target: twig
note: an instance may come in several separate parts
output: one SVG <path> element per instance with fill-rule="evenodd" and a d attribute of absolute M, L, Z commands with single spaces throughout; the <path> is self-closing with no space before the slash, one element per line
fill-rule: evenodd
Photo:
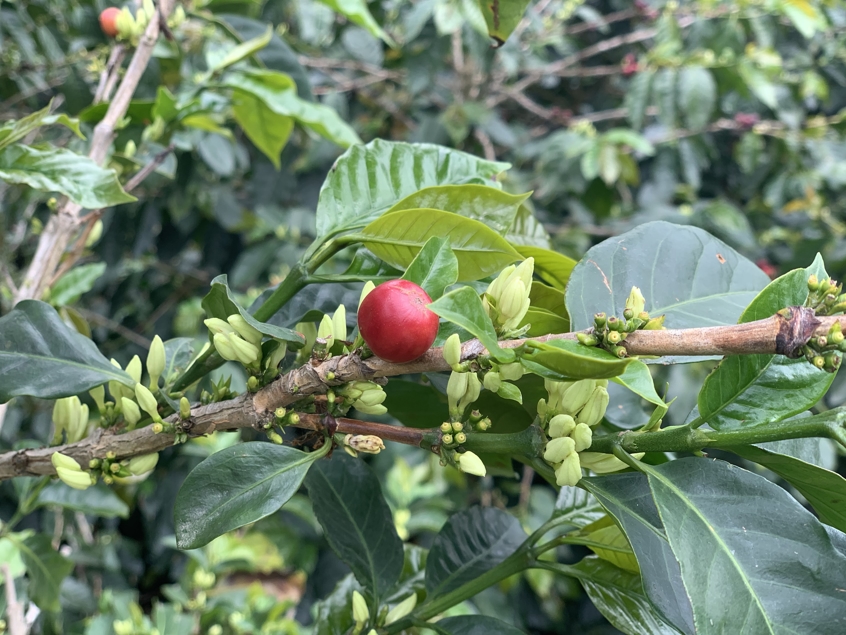
<path fill-rule="evenodd" d="M 475 127 L 473 132 L 474 136 L 479 142 L 483 149 L 485 158 L 490 161 L 496 161 L 496 156 L 495 149 L 492 141 L 489 135 L 482 129 L 478 127 Z"/>
<path fill-rule="evenodd" d="M 94 105 L 108 100 L 118 79 L 122 63 L 126 53 L 126 47 L 122 44 L 116 44 L 112 49 L 105 68 L 101 73 L 93 101 Z"/>
<path fill-rule="evenodd" d="M 27 635 L 28 631 L 23 611 L 23 607 L 17 598 L 14 582 L 11 573 L 9 565 L 5 562 L 0 565 L 5 583 L 7 624 L 9 635 Z"/>
<path fill-rule="evenodd" d="M 137 333 L 117 322 L 99 314 L 77 306 L 75 310 L 85 319 L 103 326 L 135 344 L 149 350 L 152 341 Z"/>

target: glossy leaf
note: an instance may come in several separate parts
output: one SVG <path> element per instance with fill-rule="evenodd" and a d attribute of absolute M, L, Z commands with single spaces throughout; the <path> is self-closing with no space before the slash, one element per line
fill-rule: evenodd
<path fill-rule="evenodd" d="M 16 396 L 30 396 L 48 399 L 55 399 L 75 395 L 110 381 L 133 385 L 131 377 L 125 372 L 114 367 L 99 351 L 93 342 L 67 326 L 52 307 L 40 301 L 24 300 L 0 320 L 0 404 Z"/>
<path fill-rule="evenodd" d="M 52 147 L 44 149 L 14 144 L 0 150 L 0 179 L 13 184 L 24 184 L 35 189 L 47 192 L 57 192 L 65 195 L 75 203 L 89 209 L 97 209 L 135 201 L 136 198 L 126 193 L 120 185 L 114 170 L 102 168 L 89 158 L 64 148 Z"/>
<path fill-rule="evenodd" d="M 566 300 L 573 330 L 582 330 L 592 326 L 594 313 L 604 312 L 610 315 L 622 315 L 626 300 L 633 286 L 639 286 L 646 300 L 645 309 L 654 316 L 666 315 L 665 327 L 671 329 L 735 324 L 743 310 L 769 282 L 769 278 L 755 265 L 724 243 L 701 229 L 657 221 L 644 224 L 629 232 L 609 239 L 590 249 L 573 271 L 566 293 Z M 701 357 L 665 358 L 657 362 L 700 361 Z"/>
<path fill-rule="evenodd" d="M 647 478 L 639 473 L 622 473 L 582 479 L 579 483 L 595 496 L 610 514 L 614 516 L 626 535 L 638 560 L 644 591 L 662 618 L 687 635 L 696 634 L 691 605 L 682 583 L 680 566 L 667 540 L 662 521 L 651 495 Z"/>
<path fill-rule="evenodd" d="M 596 498 L 587 491 L 578 487 L 562 487 L 559 492 L 553 513 L 553 517 L 563 517 L 576 528 L 582 528 L 598 520 L 606 515 L 604 510 Z"/>
<path fill-rule="evenodd" d="M 579 535 L 593 543 L 587 545 L 598 557 L 620 568 L 633 573 L 639 573 L 638 562 L 624 533 L 611 517 L 607 515 L 583 528 Z"/>
<path fill-rule="evenodd" d="M 482 615 L 460 615 L 440 619 L 434 625 L 439 635 L 524 635 L 524 632 L 507 623 L 493 617 Z"/>
<path fill-rule="evenodd" d="M 522 204 L 518 210 L 513 223 L 506 235 L 506 239 L 514 245 L 523 246 L 532 246 L 550 250 L 551 244 L 549 235 L 543 226 L 534 215 L 528 205 Z"/>
<path fill-rule="evenodd" d="M 363 284 L 359 282 L 329 283 L 307 285 L 269 319 L 267 323 L 292 329 L 298 322 L 319 321 L 324 314 L 332 314 L 341 303 L 345 306 L 347 315 L 348 323 L 356 314 L 361 291 Z M 250 307 L 250 311 L 255 311 L 275 289 L 271 288 L 262 293 Z"/>
<path fill-rule="evenodd" d="M 164 371 L 162 375 L 166 381 L 171 381 L 175 379 L 177 375 L 187 368 L 194 354 L 194 339 L 187 337 L 169 339 L 164 342 L 166 362 Z"/>
<path fill-rule="evenodd" d="M 427 557 L 425 579 L 428 600 L 445 594 L 479 577 L 514 553 L 527 537 L 519 522 L 514 516 L 495 508 L 474 506 L 453 515 L 435 539 Z"/>
<path fill-rule="evenodd" d="M 780 355 L 741 355 L 726 357 L 707 378 L 698 395 L 699 418 L 718 430 L 737 429 L 745 426 L 776 422 L 809 409 L 825 394 L 835 375 L 816 368 L 804 359 L 789 359 Z M 808 295 L 807 280 L 812 271 L 823 278 L 825 274 L 820 258 L 811 268 L 794 270 L 773 281 L 753 300 L 740 317 L 740 324 L 770 317 L 785 307 L 803 304 Z"/>
<path fill-rule="evenodd" d="M 408 267 L 402 278 L 414 282 L 423 288 L 432 299 L 438 299 L 443 295 L 445 288 L 455 283 L 458 277 L 458 261 L 449 245 L 449 241 L 445 238 L 433 236 L 425 244 Z"/>
<path fill-rule="evenodd" d="M 29 134 L 46 125 L 60 124 L 70 128 L 79 138 L 84 138 L 80 130 L 78 120 L 72 119 L 63 114 L 55 115 L 50 114 L 53 109 L 53 102 L 51 104 L 35 112 L 16 120 L 9 120 L 0 125 L 0 150 L 23 139 Z"/>
<path fill-rule="evenodd" d="M 648 367 L 643 362 L 636 360 L 627 366 L 622 375 L 612 378 L 614 382 L 624 386 L 645 400 L 659 407 L 666 408 L 666 405 L 662 398 L 656 392 L 653 379 Z"/>
<path fill-rule="evenodd" d="M 497 2 L 485 2 L 479 3 L 488 28 L 489 34 L 501 47 L 523 18 L 527 8 L 530 4 L 529 0 L 501 0 Z"/>
<path fill-rule="evenodd" d="M 296 493 L 313 462 L 322 455 L 318 452 L 307 454 L 289 447 L 260 442 L 251 442 L 231 446 L 213 454 L 199 464 L 186 478 L 176 497 L 174 512 L 176 540 L 180 549 L 191 549 L 200 547 L 226 532 L 256 521 L 275 512 Z"/>
<path fill-rule="evenodd" d="M 524 258 L 533 257 L 535 261 L 534 272 L 548 284 L 557 289 L 563 291 L 567 286 L 571 274 L 577 262 L 566 256 L 550 250 L 526 245 L 521 245 L 516 248 Z"/>
<path fill-rule="evenodd" d="M 639 576 L 621 569 L 594 556 L 588 556 L 573 566 L 579 573 L 578 578 L 594 605 L 613 626 L 628 635 L 677 635 L 679 631 L 668 624 L 657 614 L 644 593 Z"/>
<path fill-rule="evenodd" d="M 343 147 L 361 143 L 357 134 L 338 114 L 335 110 L 322 104 L 307 101 L 298 96 L 295 83 L 289 75 L 273 70 L 252 68 L 229 72 L 221 79 L 222 85 L 250 95 L 261 102 L 272 112 L 279 116 L 289 117 L 323 137 Z"/>
<path fill-rule="evenodd" d="M 515 356 L 512 350 L 500 348 L 494 328 L 478 294 L 473 288 L 464 286 L 451 291 L 427 306 L 440 317 L 457 325 L 478 339 L 498 361 L 505 363 L 513 360 Z"/>
<path fill-rule="evenodd" d="M 74 489 L 60 481 L 56 481 L 46 486 L 39 494 L 37 502 L 38 506 L 49 505 L 55 505 L 75 511 L 105 517 L 114 517 L 127 518 L 129 514 L 129 507 L 114 491 L 105 485 L 99 484 L 84 490 Z"/>
<path fill-rule="evenodd" d="M 382 29 L 369 10 L 366 0 L 321 0 L 319 1 L 328 6 L 338 13 L 345 16 L 352 22 L 364 28 L 374 36 L 382 40 L 390 46 L 394 46 L 394 42 L 386 32 Z"/>
<path fill-rule="evenodd" d="M 29 595 L 38 607 L 43 611 L 56 612 L 60 611 L 60 591 L 61 583 L 73 568 L 73 563 L 53 549 L 51 537 L 41 533 L 30 536 L 23 540 L 13 539 L 22 560 L 26 568 L 30 584 L 28 590 Z"/>
<path fill-rule="evenodd" d="M 528 368 L 547 378 L 559 380 L 598 379 L 609 379 L 623 373 L 629 363 L 636 361 L 632 358 L 620 359 L 600 348 L 585 346 L 573 340 L 558 339 L 545 342 L 535 342 L 529 352 L 522 357 Z"/>
<path fill-rule="evenodd" d="M 342 453 L 335 453 L 331 460 L 318 462 L 305 481 L 314 507 L 314 512 L 323 528 L 329 544 L 341 559 L 349 565 L 359 582 L 377 597 L 384 597 L 387 591 L 398 581 L 403 565 L 403 547 L 396 531 L 390 509 L 382 494 L 379 479 L 369 466 Z"/>
<path fill-rule="evenodd" d="M 549 286 L 536 280 L 532 281 L 529 297 L 530 296 L 531 307 L 542 308 L 570 321 L 566 308 L 565 298 L 563 290 Z"/>
<path fill-rule="evenodd" d="M 570 328 L 569 320 L 545 309 L 540 308 L 530 307 L 519 326 L 522 327 L 528 324 L 530 327 L 526 333 L 526 337 L 536 337 L 548 334 L 556 334 L 569 332 Z"/>
<path fill-rule="evenodd" d="M 518 209 L 531 194 L 512 195 L 492 186 L 472 184 L 463 185 L 441 185 L 424 188 L 406 197 L 391 207 L 387 213 L 411 209 L 435 209 L 451 212 L 483 223 L 501 234 L 505 234 L 514 223 Z"/>
<path fill-rule="evenodd" d="M 317 209 L 317 234 L 321 236 L 365 226 L 403 198 L 425 187 L 446 184 L 461 184 L 490 178 L 508 169 L 510 164 L 487 161 L 465 153 L 430 144 L 413 144 L 385 141 L 377 139 L 363 146 L 354 146 L 337 160 L 321 189 Z"/>
<path fill-rule="evenodd" d="M 458 260 L 460 281 L 477 280 L 498 272 L 506 266 L 520 259 L 520 254 L 501 236 L 481 222 L 440 210 L 430 209 L 411 209 L 385 214 L 365 227 L 356 236 L 371 251 L 390 265 L 401 268 L 406 268 L 429 238 L 442 236 L 447 237 L 454 254 Z"/>
<path fill-rule="evenodd" d="M 288 328 L 277 326 L 273 324 L 258 321 L 245 309 L 238 304 L 228 285 L 227 276 L 223 273 L 212 280 L 211 289 L 202 301 L 202 306 L 208 317 L 216 317 L 224 320 L 230 315 L 238 313 L 252 326 L 263 334 L 276 339 L 287 342 L 294 347 L 298 348 L 304 345 L 304 339 L 296 332 Z"/>
<path fill-rule="evenodd" d="M 209 66 L 209 71 L 220 71 L 229 67 L 251 56 L 259 51 L 269 43 L 273 32 L 272 26 L 268 25 L 265 31 L 260 35 L 242 42 L 234 46 L 217 60 L 210 61 Z"/>
<path fill-rule="evenodd" d="M 50 289 L 50 301 L 54 306 L 61 307 L 75 303 L 82 294 L 89 292 L 97 280 L 102 276 L 106 269 L 106 263 L 90 263 L 75 267 L 63 275 Z"/>
<path fill-rule="evenodd" d="M 272 162 L 278 171 L 281 166 L 280 155 L 290 136 L 294 125 L 294 119 L 288 116 L 277 114 L 260 100 L 251 94 L 241 91 L 234 91 L 232 113 L 236 121 L 250 140 Z"/>
<path fill-rule="evenodd" d="M 771 470 L 793 485 L 811 504 L 822 522 L 846 532 L 846 479 L 837 473 L 790 456 L 753 446 L 731 447 L 732 452 Z"/>
<path fill-rule="evenodd" d="M 698 634 L 707 635 L 737 631 L 739 624 L 749 633 L 838 633 L 846 629 L 846 595 L 840 589 L 846 588 L 846 558 L 834 548 L 822 524 L 785 491 L 765 478 L 722 461 L 700 458 L 683 458 L 655 467 L 644 465 L 653 498 L 663 521 L 668 540 L 681 566 L 681 576 L 692 605 Z"/>

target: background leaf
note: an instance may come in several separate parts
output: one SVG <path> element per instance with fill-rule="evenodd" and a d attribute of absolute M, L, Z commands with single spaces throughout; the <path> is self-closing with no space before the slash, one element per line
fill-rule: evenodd
<path fill-rule="evenodd" d="M 482 615 L 462 615 L 460 616 L 447 617 L 436 622 L 437 629 L 447 635 L 524 635 L 522 631 L 496 618 Z"/>
<path fill-rule="evenodd" d="M 85 490 L 74 489 L 60 481 L 49 483 L 39 494 L 37 501 L 38 506 L 49 505 L 55 505 L 71 510 L 108 518 L 113 517 L 127 518 L 129 514 L 129 506 L 110 488 L 102 484 L 95 485 Z"/>
<path fill-rule="evenodd" d="M 106 267 L 105 263 L 90 263 L 77 266 L 66 273 L 50 288 L 50 302 L 55 306 L 60 307 L 72 304 L 78 300 L 80 296 L 89 291 L 105 271 Z"/>
<path fill-rule="evenodd" d="M 61 555 L 53 549 L 50 536 L 43 534 L 35 534 L 22 540 L 9 536 L 19 549 L 21 558 L 26 568 L 30 584 L 29 589 L 29 594 L 37 606 L 44 611 L 57 612 L 61 609 L 59 600 L 61 583 L 73 568 L 72 562 Z"/>

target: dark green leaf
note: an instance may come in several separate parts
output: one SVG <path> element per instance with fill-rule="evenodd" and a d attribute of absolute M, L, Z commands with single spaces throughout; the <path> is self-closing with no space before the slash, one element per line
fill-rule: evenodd
<path fill-rule="evenodd" d="M 194 353 L 194 339 L 188 337 L 172 338 L 164 342 L 166 362 L 163 376 L 166 382 L 174 380 L 181 372 L 187 368 Z"/>
<path fill-rule="evenodd" d="M 691 601 L 698 634 L 706 635 L 742 631 L 752 633 L 841 633 L 846 627 L 846 566 L 846 558 L 834 548 L 822 524 L 785 491 L 767 479 L 722 461 L 700 458 L 683 458 L 654 467 L 644 464 L 653 498 L 663 521 L 668 540 L 681 566 L 681 574 L 687 594 Z"/>
<path fill-rule="evenodd" d="M 661 616 L 668 622 L 687 635 L 696 634 L 691 605 L 683 587 L 680 566 L 673 553 L 665 534 L 661 518 L 650 493 L 648 481 L 644 475 L 636 473 L 624 473 L 582 479 L 580 483 L 599 500 L 608 512 L 613 515 L 625 533 L 637 557 L 645 592 Z"/>
<path fill-rule="evenodd" d="M 567 305 L 573 330 L 582 330 L 593 326 L 594 314 L 600 312 L 620 316 L 632 287 L 638 285 L 646 299 L 646 310 L 654 316 L 666 315 L 666 328 L 689 328 L 732 324 L 736 322 L 743 309 L 769 282 L 769 278 L 755 265 L 727 245 L 700 229 L 658 221 L 644 224 L 625 234 L 611 238 L 590 249 L 574 270 L 566 292 Z M 698 361 L 701 357 L 667 358 L 660 361 Z"/>
<path fill-rule="evenodd" d="M 573 259 L 553 251 L 537 247 L 521 245 L 516 248 L 524 258 L 533 257 L 535 262 L 534 273 L 550 285 L 562 291 L 566 288 L 571 274 L 576 264 Z"/>
<path fill-rule="evenodd" d="M 288 328 L 277 326 L 273 324 L 258 321 L 245 309 L 238 304 L 228 286 L 227 275 L 218 275 L 212 282 L 210 292 L 203 298 L 202 306 L 208 317 L 216 317 L 224 320 L 230 315 L 238 313 L 252 326 L 263 334 L 276 339 L 287 342 L 293 347 L 298 348 L 304 345 L 304 339 L 296 332 Z"/>
<path fill-rule="evenodd" d="M 28 591 L 32 599 L 38 607 L 44 611 L 55 612 L 60 611 L 60 589 L 62 581 L 73 569 L 73 563 L 53 549 L 50 536 L 43 534 L 35 534 L 23 540 L 13 539 L 20 552 L 21 557 L 25 565 L 30 583 Z"/>
<path fill-rule="evenodd" d="M 473 581 L 504 560 L 518 549 L 525 539 L 526 535 L 517 519 L 508 513 L 495 508 L 475 506 L 453 515 L 435 539 L 427 558 L 425 579 L 428 600 L 447 593 L 468 582 Z"/>
<path fill-rule="evenodd" d="M 378 477 L 363 461 L 354 459 L 343 453 L 335 453 L 331 460 L 318 462 L 305 481 L 314 507 L 314 512 L 323 528 L 329 544 L 342 560 L 349 565 L 359 582 L 378 598 L 382 598 L 398 580 L 403 566 L 403 547 L 396 531 L 390 509 L 383 497 Z"/>
<path fill-rule="evenodd" d="M 293 129 L 294 121 L 291 117 L 277 114 L 252 94 L 241 91 L 234 91 L 232 112 L 235 119 L 255 146 L 273 163 L 277 170 L 281 167 L 280 154 L 287 142 Z"/>
<path fill-rule="evenodd" d="M 127 518 L 129 514 L 129 507 L 113 490 L 103 485 L 97 485 L 84 490 L 73 489 L 60 481 L 49 483 L 39 494 L 37 502 L 38 506 L 47 505 L 56 505 L 71 510 L 103 517 L 116 517 Z"/>
<path fill-rule="evenodd" d="M 427 307 L 437 315 L 459 326 L 477 338 L 499 361 L 506 363 L 514 359 L 513 351 L 500 348 L 494 328 L 478 294 L 472 287 L 461 287 L 446 294 Z"/>
<path fill-rule="evenodd" d="M 646 110 L 648 105 L 652 82 L 655 71 L 647 69 L 636 74 L 632 79 L 625 97 L 624 103 L 626 107 L 628 115 L 628 119 L 632 127 L 639 130 L 643 127 Z"/>
<path fill-rule="evenodd" d="M 717 99 L 717 88 L 716 83 L 710 71 L 700 66 L 691 66 L 680 69 L 678 81 L 679 103 L 686 126 L 694 130 L 700 130 L 708 124 Z"/>
<path fill-rule="evenodd" d="M 353 146 L 337 160 L 321 189 L 317 209 L 317 233 L 321 236 L 365 226 L 403 198 L 423 188 L 436 185 L 466 183 L 476 179 L 490 178 L 508 169 L 510 164 L 487 161 L 461 152 L 430 144 L 413 144 L 385 141 L 377 139 L 364 146 Z"/>
<path fill-rule="evenodd" d="M 32 396 L 47 399 L 55 399 L 75 395 L 110 381 L 131 385 L 133 381 L 127 373 L 113 366 L 98 350 L 93 342 L 67 326 L 52 307 L 40 301 L 24 300 L 0 320 L 0 404 L 16 396 Z"/>
<path fill-rule="evenodd" d="M 424 208 L 448 211 L 483 223 L 501 234 L 505 234 L 514 223 L 517 212 L 523 203 L 531 194 L 513 195 L 491 186 L 472 184 L 463 185 L 443 185 L 427 187 L 406 197 L 391 207 L 387 212 Z"/>
<path fill-rule="evenodd" d="M 335 11 L 345 16 L 354 23 L 364 28 L 374 36 L 382 40 L 390 46 L 394 46 L 394 42 L 386 32 L 382 29 L 369 11 L 366 0 L 319 0 Z"/>
<path fill-rule="evenodd" d="M 106 263 L 91 263 L 75 267 L 62 276 L 50 289 L 50 301 L 54 306 L 61 307 L 75 303 L 81 295 L 91 290 L 94 284 L 106 270 Z"/>
<path fill-rule="evenodd" d="M 35 189 L 47 192 L 58 192 L 65 195 L 74 202 L 86 208 L 95 209 L 132 202 L 137 199 L 123 191 L 114 170 L 103 168 L 87 157 L 63 148 L 53 147 L 43 149 L 15 144 L 0 150 L 0 178 L 10 183 L 27 185 Z"/>
<path fill-rule="evenodd" d="M 566 518 L 574 527 L 581 528 L 605 516 L 605 511 L 594 496 L 587 491 L 578 487 L 562 487 L 559 492 L 553 516 Z"/>
<path fill-rule="evenodd" d="M 439 631 L 447 635 L 524 635 L 524 632 L 507 623 L 492 617 L 481 615 L 461 615 L 459 616 L 447 617 L 437 621 L 435 625 Z"/>
<path fill-rule="evenodd" d="M 315 635 L 345 635 L 354 625 L 352 610 L 352 595 L 354 591 L 364 592 L 363 588 L 356 580 L 352 574 L 348 574 L 338 582 L 333 591 L 324 599 L 317 602 L 313 611 L 314 619 Z"/>
<path fill-rule="evenodd" d="M 588 556 L 573 566 L 578 572 L 578 578 L 592 602 L 613 626 L 628 635 L 677 635 L 679 631 L 668 624 L 657 614 L 644 593 L 639 576 L 621 569 L 595 556 Z"/>
<path fill-rule="evenodd" d="M 841 530 L 846 532 L 846 480 L 839 474 L 793 457 L 752 446 L 730 447 L 731 451 L 746 459 L 768 468 L 789 482 L 803 495 L 818 513 L 820 520 Z"/>
<path fill-rule="evenodd" d="M 707 378 L 698 396 L 699 417 L 716 430 L 735 429 L 750 425 L 776 422 L 809 409 L 825 394 L 835 375 L 816 368 L 804 359 L 789 359 L 780 355 L 739 355 L 726 357 Z M 803 304 L 808 295 L 807 280 L 813 270 L 825 277 L 820 258 L 811 268 L 794 270 L 776 279 L 760 292 L 740 316 L 739 323 L 745 323 L 769 317 L 785 307 Z"/>
<path fill-rule="evenodd" d="M 411 209 L 384 214 L 361 230 L 356 236 L 376 255 L 394 267 L 406 268 L 429 238 L 442 236 L 447 237 L 459 264 L 459 280 L 464 281 L 478 280 L 499 271 L 508 265 L 520 259 L 520 254 L 501 236 L 481 222 L 448 212 L 432 209 Z"/>
<path fill-rule="evenodd" d="M 384 404 L 392 416 L 406 426 L 418 428 L 431 428 L 439 425 L 448 418 L 448 410 L 446 398 L 432 387 L 414 382 L 400 379 L 391 379 L 385 389 L 387 396 Z"/>
<path fill-rule="evenodd" d="M 295 494 L 319 453 L 307 454 L 289 447 L 259 442 L 252 442 L 231 446 L 213 454 L 199 464 L 188 476 L 177 494 L 174 510 L 175 530 L 178 548 L 189 549 L 200 547 L 226 532 L 256 521 L 276 511 Z"/>
<path fill-rule="evenodd" d="M 611 378 L 622 374 L 628 365 L 633 362 L 633 358 L 620 359 L 602 349 L 583 345 L 573 340 L 558 339 L 545 342 L 534 342 L 528 353 L 521 358 L 532 371 L 551 379 L 561 380 L 596 379 Z"/>
<path fill-rule="evenodd" d="M 291 328 L 300 322 L 313 321 L 319 321 L 324 314 L 332 314 L 341 303 L 345 305 L 348 321 L 356 314 L 363 283 L 346 283 L 325 283 L 309 285 L 300 291 L 267 321 L 271 324 Z M 250 311 L 255 311 L 263 303 L 274 289 L 270 289 L 262 293 L 250 307 Z"/>
<path fill-rule="evenodd" d="M 414 282 L 423 288 L 432 299 L 438 299 L 443 295 L 444 289 L 457 281 L 459 269 L 457 260 L 449 245 L 449 241 L 445 238 L 433 236 L 425 244 L 408 267 L 402 278 Z"/>
<path fill-rule="evenodd" d="M 273 31 L 272 26 L 268 24 L 263 34 L 237 44 L 218 59 L 209 63 L 209 71 L 220 71 L 239 62 L 256 53 L 267 45 L 270 41 Z"/>

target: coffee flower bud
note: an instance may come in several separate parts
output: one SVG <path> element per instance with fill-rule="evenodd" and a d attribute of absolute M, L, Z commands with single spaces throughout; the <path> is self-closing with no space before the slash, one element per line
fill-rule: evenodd
<path fill-rule="evenodd" d="M 332 321 L 333 337 L 337 340 L 346 340 L 347 336 L 346 311 L 345 306 L 341 303 L 333 314 Z"/>
<path fill-rule="evenodd" d="M 165 369 L 166 357 L 164 343 L 157 334 L 153 339 L 149 350 L 146 362 L 147 370 L 150 377 L 150 387 L 152 391 L 158 387 L 158 381 Z"/>
<path fill-rule="evenodd" d="M 150 415 L 155 422 L 161 422 L 161 418 L 158 412 L 158 405 L 154 396 L 146 387 L 139 383 L 135 388 L 135 396 L 140 408 Z"/>
<path fill-rule="evenodd" d="M 522 378 L 524 371 L 523 365 L 518 362 L 510 363 L 499 366 L 498 371 L 502 379 L 508 381 L 516 381 Z"/>
<path fill-rule="evenodd" d="M 189 400 L 184 396 L 180 398 L 179 407 L 179 413 L 181 419 L 186 420 L 190 418 L 191 414 L 191 409 Z"/>
<path fill-rule="evenodd" d="M 58 476 L 64 483 L 75 489 L 84 490 L 92 485 L 91 475 L 87 472 L 83 472 L 78 462 L 70 456 L 55 452 L 51 456 L 51 461 L 55 468 Z"/>
<path fill-rule="evenodd" d="M 204 323 L 209 330 L 214 334 L 220 334 L 227 335 L 235 332 L 234 328 L 227 322 L 219 318 L 211 318 L 204 320 Z"/>
<path fill-rule="evenodd" d="M 385 619 L 385 624 L 386 626 L 403 618 L 410 614 L 415 607 L 417 602 L 416 594 L 412 594 L 389 611 Z"/>
<path fill-rule="evenodd" d="M 215 333 L 213 337 L 213 344 L 219 355 L 224 359 L 230 361 L 237 361 L 237 356 L 233 347 L 225 333 Z"/>
<path fill-rule="evenodd" d="M 588 452 L 582 452 L 580 455 L 582 465 L 597 474 L 604 474 L 616 472 L 626 468 L 628 465 L 616 457 L 609 454 Z M 632 454 L 634 458 L 639 459 L 643 457 L 644 452 Z"/>
<path fill-rule="evenodd" d="M 51 462 L 55 468 L 62 468 L 77 471 L 81 471 L 81 466 L 76 460 L 69 456 L 55 451 L 51 456 Z"/>
<path fill-rule="evenodd" d="M 469 450 L 457 456 L 458 466 L 461 471 L 467 473 L 482 477 L 486 476 L 486 469 L 484 464 L 480 458 L 474 453 Z"/>
<path fill-rule="evenodd" d="M 510 321 L 519 315 L 522 305 L 523 300 L 526 296 L 526 288 L 519 279 L 515 279 L 505 288 L 501 296 L 501 299 L 497 307 L 503 322 Z"/>
<path fill-rule="evenodd" d="M 443 353 L 445 360 L 450 367 L 455 368 L 461 361 L 461 344 L 459 334 L 452 334 L 447 339 L 443 348 Z"/>
<path fill-rule="evenodd" d="M 598 425 L 603 418 L 609 402 L 609 396 L 606 388 L 598 385 L 593 391 L 590 397 L 584 407 L 578 415 L 576 420 L 580 423 L 584 423 L 591 427 Z"/>
<path fill-rule="evenodd" d="M 98 410 L 102 415 L 106 411 L 105 402 L 105 389 L 102 385 L 94 388 L 89 391 L 89 395 L 91 396 L 97 406 Z"/>
<path fill-rule="evenodd" d="M 257 346 L 248 342 L 237 335 L 232 334 L 227 337 L 230 344 L 231 344 L 238 361 L 245 366 L 253 363 L 259 360 L 261 355 L 261 349 Z"/>
<path fill-rule="evenodd" d="M 592 440 L 592 430 L 586 423 L 578 423 L 570 435 L 575 443 L 575 452 L 581 452 L 590 447 Z"/>
<path fill-rule="evenodd" d="M 568 436 L 566 437 L 560 437 L 552 439 L 546 446 L 543 457 L 548 463 L 555 464 L 561 462 L 567 457 L 575 452 L 575 443 L 573 439 Z"/>
<path fill-rule="evenodd" d="M 126 371 L 135 382 L 139 382 L 141 380 L 142 370 L 142 364 L 140 359 L 138 355 L 135 355 L 130 361 L 127 365 Z"/>
<path fill-rule="evenodd" d="M 501 388 L 502 382 L 499 373 L 492 371 L 490 371 L 485 374 L 484 379 L 484 388 L 492 392 L 496 392 Z"/>
<path fill-rule="evenodd" d="M 580 455 L 574 452 L 567 457 L 555 470 L 556 482 L 560 487 L 569 486 L 574 486 L 578 483 L 582 476 L 581 472 Z"/>
<path fill-rule="evenodd" d="M 333 333 L 333 323 L 332 318 L 324 314 L 318 328 L 318 333 L 317 335 L 319 339 L 325 340 L 327 349 L 331 349 L 335 340 Z"/>
<path fill-rule="evenodd" d="M 370 616 L 369 610 L 366 602 L 363 596 L 357 590 L 353 592 L 352 601 L 353 617 L 357 626 L 361 627 L 369 620 Z"/>
<path fill-rule="evenodd" d="M 353 403 L 353 407 L 357 410 L 365 414 L 378 415 L 384 414 L 387 412 L 387 408 L 380 403 L 371 405 L 364 402 L 359 399 Z"/>
<path fill-rule="evenodd" d="M 563 414 L 555 416 L 550 420 L 548 430 L 548 435 L 553 438 L 565 437 L 569 436 L 576 426 L 576 422 L 572 416 Z"/>
<path fill-rule="evenodd" d="M 561 398 L 561 402 L 560 411 L 566 414 L 574 415 L 584 408 L 594 391 L 596 384 L 594 380 L 580 380 L 570 385 L 564 392 Z"/>
<path fill-rule="evenodd" d="M 135 428 L 135 427 L 142 417 L 141 412 L 137 404 L 132 400 L 122 396 L 121 401 L 121 409 L 125 420 L 130 430 Z"/>
<path fill-rule="evenodd" d="M 463 412 L 465 408 L 478 399 L 481 391 L 482 385 L 476 374 L 477 373 L 465 373 L 468 375 L 467 382 L 467 388 L 465 394 L 459 401 L 457 405 L 459 411 Z"/>
<path fill-rule="evenodd" d="M 141 475 L 152 471 L 156 466 L 158 459 L 158 453 L 153 453 L 145 455 L 134 457 L 129 461 L 127 468 L 132 475 Z"/>
<path fill-rule="evenodd" d="M 638 287 L 633 286 L 629 295 L 625 303 L 625 309 L 632 311 L 632 317 L 639 314 L 645 310 L 645 299 Z"/>
<path fill-rule="evenodd" d="M 247 322 L 245 318 L 240 313 L 236 313 L 227 317 L 228 324 L 245 340 L 256 347 L 260 346 L 263 338 L 263 334 Z"/>
<path fill-rule="evenodd" d="M 380 437 L 373 435 L 357 435 L 347 434 L 344 439 L 344 444 L 359 452 L 370 454 L 378 454 L 386 448 L 383 441 Z"/>
<path fill-rule="evenodd" d="M 500 301 L 500 297 L 505 288 L 507 282 L 516 269 L 516 265 L 509 265 L 499 274 L 495 280 L 490 283 L 486 291 L 497 304 L 498 305 Z"/>
<path fill-rule="evenodd" d="M 456 409 L 458 403 L 464 396 L 467 391 L 468 383 L 468 378 L 471 373 L 457 372 L 453 371 L 450 375 L 447 386 L 447 393 L 450 410 Z"/>
<path fill-rule="evenodd" d="M 375 287 L 375 284 L 371 281 L 367 281 L 364 285 L 360 294 L 359 303 L 359 308 L 363 301 Z"/>

